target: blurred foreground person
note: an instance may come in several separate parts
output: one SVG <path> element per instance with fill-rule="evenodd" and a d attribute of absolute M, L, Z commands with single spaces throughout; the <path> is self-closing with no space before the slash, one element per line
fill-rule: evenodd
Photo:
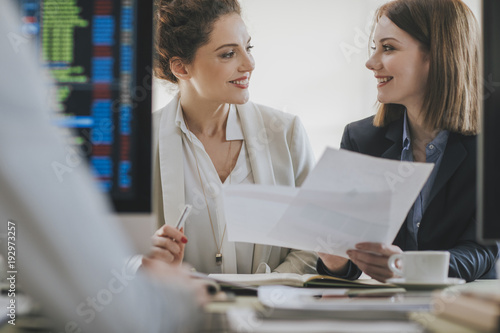
<path fill-rule="evenodd" d="M 2 232 L 15 223 L 15 244 L 15 285 L 41 303 L 43 309 L 52 319 L 58 332 L 162 332 L 197 331 L 198 303 L 202 303 L 205 297 L 204 290 L 189 279 L 186 272 L 156 260 L 145 260 L 144 270 L 132 275 L 126 268 L 126 259 L 133 251 L 116 221 L 112 219 L 104 195 L 99 192 L 85 164 L 76 162 L 77 153 L 65 147 L 52 126 L 47 111 L 45 86 L 28 43 L 19 32 L 17 14 L 8 2 L 3 4 L 0 13 L 0 141 L 0 213 Z M 58 165 L 65 165 L 67 172 L 59 178 L 54 169 Z M 7 251 L 7 241 L 1 243 L 1 252 L 5 255 Z"/>

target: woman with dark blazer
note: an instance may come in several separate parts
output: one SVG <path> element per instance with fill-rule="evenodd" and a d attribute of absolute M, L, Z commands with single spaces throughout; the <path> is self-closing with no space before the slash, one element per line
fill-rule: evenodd
<path fill-rule="evenodd" d="M 494 266 L 498 255 L 498 246 L 482 246 L 476 242 L 476 136 L 478 132 L 481 97 L 478 59 L 480 42 L 477 22 L 469 8 L 461 0 L 396 0 L 381 6 L 375 16 L 376 24 L 373 36 L 373 51 L 365 66 L 372 71 L 377 81 L 379 107 L 376 115 L 347 125 L 341 143 L 342 148 L 373 156 L 397 160 L 434 163 L 434 168 L 392 244 L 370 243 L 360 243 L 347 252 L 349 259 L 322 253 L 318 262 L 318 272 L 351 279 L 358 278 L 362 272 L 382 282 L 394 276 L 387 264 L 389 256 L 409 250 L 446 250 L 450 252 L 449 276 L 462 278 L 469 281 L 481 278 L 495 278 Z"/>

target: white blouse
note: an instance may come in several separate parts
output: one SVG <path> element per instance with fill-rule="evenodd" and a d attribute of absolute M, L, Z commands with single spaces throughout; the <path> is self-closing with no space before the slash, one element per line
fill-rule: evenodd
<path fill-rule="evenodd" d="M 202 143 L 193 133 L 188 131 L 183 116 L 181 107 L 179 102 L 175 122 L 182 132 L 184 164 L 185 202 L 194 206 L 186 222 L 184 231 L 188 241 L 185 250 L 184 261 L 192 266 L 198 271 L 205 273 L 243 273 L 250 274 L 252 265 L 254 244 L 227 241 L 227 229 L 224 235 L 225 222 L 224 222 L 220 192 L 222 187 L 228 184 L 254 183 L 254 180 L 239 117 L 234 106 L 230 107 L 226 128 L 226 140 L 244 140 L 234 168 L 223 184 L 213 164 Z M 205 188 L 205 193 L 213 225 L 213 232 L 197 168 L 195 153 L 198 160 L 199 171 Z M 222 265 L 218 266 L 215 259 L 217 249 L 221 244 L 222 238 Z M 217 246 L 214 240 L 214 232 L 217 242 Z"/>

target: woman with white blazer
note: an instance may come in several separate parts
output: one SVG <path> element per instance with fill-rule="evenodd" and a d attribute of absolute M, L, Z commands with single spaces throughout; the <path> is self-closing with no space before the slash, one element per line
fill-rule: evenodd
<path fill-rule="evenodd" d="M 153 237 L 153 249 L 150 256 L 177 265 L 184 261 L 203 273 L 235 273 L 278 272 L 315 273 L 317 256 L 313 253 L 285 248 L 228 241 L 221 201 L 220 190 L 223 184 L 254 184 L 300 186 L 313 166 L 314 159 L 306 133 L 298 117 L 249 102 L 248 86 L 255 64 L 251 52 L 250 37 L 240 16 L 240 8 L 237 0 L 186 0 L 182 1 L 160 1 L 158 7 L 156 76 L 176 84 L 180 91 L 167 106 L 154 113 L 155 153 L 155 179 L 157 204 L 161 226 Z M 186 203 L 194 206 L 184 229 L 177 230 L 174 225 Z"/>

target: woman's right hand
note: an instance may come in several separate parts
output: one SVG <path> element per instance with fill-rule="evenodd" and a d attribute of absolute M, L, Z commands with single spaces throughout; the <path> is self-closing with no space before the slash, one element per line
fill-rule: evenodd
<path fill-rule="evenodd" d="M 160 260 L 172 265 L 181 265 L 184 255 L 184 251 L 185 245 L 188 241 L 183 232 L 183 227 L 179 230 L 169 225 L 164 225 L 155 232 L 152 238 L 152 243 L 153 247 L 149 255 L 149 258 Z"/>

